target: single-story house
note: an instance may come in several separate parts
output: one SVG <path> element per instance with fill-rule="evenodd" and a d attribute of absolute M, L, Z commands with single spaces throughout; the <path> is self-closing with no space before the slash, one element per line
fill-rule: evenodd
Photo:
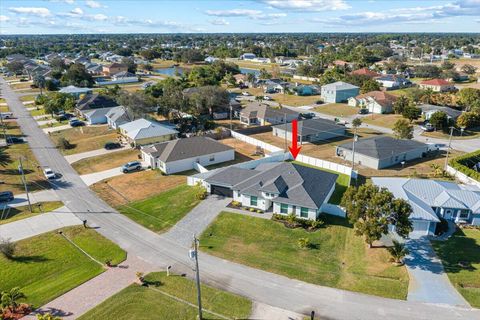
<path fill-rule="evenodd" d="M 393 112 L 393 106 L 397 98 L 397 97 L 384 91 L 373 91 L 353 97 L 348 99 L 348 105 L 354 107 L 359 107 L 368 109 L 370 113 L 375 113 L 380 114 L 389 113 Z"/>
<path fill-rule="evenodd" d="M 410 216 L 413 226 L 413 231 L 409 237 L 416 237 L 430 235 L 434 235 L 436 224 L 440 222 L 440 218 L 452 221 L 456 223 L 462 223 L 480 226 L 480 187 L 462 185 L 450 182 L 426 179 L 401 178 L 383 177 L 371 177 L 372 183 L 380 187 L 387 188 L 396 198 L 400 198 L 409 202 L 413 211 Z"/>
<path fill-rule="evenodd" d="M 93 89 L 89 88 L 75 87 L 77 86 L 69 85 L 71 86 L 64 87 L 59 90 L 60 93 L 64 93 L 69 94 L 73 96 L 77 99 L 80 98 L 81 95 L 91 94 L 93 93 Z"/>
<path fill-rule="evenodd" d="M 312 142 L 331 139 L 345 136 L 345 126 L 339 125 L 332 121 L 327 119 L 317 118 L 298 121 L 298 142 L 302 143 L 305 142 Z M 272 135 L 284 138 L 286 136 L 288 141 L 292 141 L 292 123 L 277 125 L 273 127 Z"/>
<path fill-rule="evenodd" d="M 315 95 L 319 94 L 320 90 L 321 89 L 317 86 L 313 85 L 300 85 L 293 87 L 292 91 L 293 90 L 295 93 L 295 95 L 302 96 L 308 96 Z"/>
<path fill-rule="evenodd" d="M 454 91 L 456 90 L 455 85 L 451 82 L 447 81 L 443 79 L 433 79 L 429 80 L 426 80 L 422 81 L 418 84 L 421 89 L 430 89 L 435 92 L 445 92 Z"/>
<path fill-rule="evenodd" d="M 293 119 L 297 119 L 301 116 L 299 113 L 294 111 L 287 108 L 275 108 L 271 106 L 257 102 L 253 102 L 248 104 L 244 109 L 240 111 L 240 122 L 247 125 L 262 125 L 273 124 L 273 125 L 287 122 L 291 122 Z"/>
<path fill-rule="evenodd" d="M 120 72 L 124 72 L 128 71 L 128 66 L 124 64 L 114 62 L 109 65 L 104 65 L 103 68 L 103 74 L 106 76 L 111 76 Z"/>
<path fill-rule="evenodd" d="M 352 75 L 356 75 L 363 76 L 370 78 L 374 78 L 382 76 L 380 74 L 367 68 L 360 68 L 362 69 L 358 69 L 351 72 Z"/>
<path fill-rule="evenodd" d="M 298 164 L 287 162 L 271 162 L 269 163 L 261 163 L 252 169 L 248 169 L 233 165 L 225 168 L 217 169 L 206 177 L 203 182 L 209 193 L 231 197 L 243 206 L 266 211 L 272 211 L 277 214 L 287 215 L 292 213 L 301 218 L 316 220 L 322 211 L 322 206 L 328 202 L 335 189 L 335 182 L 339 175 Z"/>
<path fill-rule="evenodd" d="M 133 117 L 130 116 L 124 106 L 118 106 L 110 109 L 108 113 L 105 115 L 107 119 L 107 123 L 109 127 L 113 129 L 117 129 L 120 125 L 127 123 L 133 120 Z"/>
<path fill-rule="evenodd" d="M 137 76 L 137 75 L 127 71 L 124 71 L 117 73 L 112 76 L 112 80 L 121 83 L 119 82 L 123 83 L 138 82 L 139 80 Z"/>
<path fill-rule="evenodd" d="M 440 111 L 445 113 L 449 119 L 456 120 L 462 113 L 461 111 L 453 108 L 443 106 L 439 106 L 428 104 L 423 104 L 418 106 L 422 111 L 422 116 L 423 116 L 425 120 L 429 120 L 432 114 L 433 114 Z"/>
<path fill-rule="evenodd" d="M 98 94 L 87 94 L 78 101 L 75 109 L 75 113 L 80 116 L 84 116 L 84 113 L 89 111 L 93 109 L 105 108 L 109 108 L 114 107 L 118 105 L 113 99 L 107 96 Z"/>
<path fill-rule="evenodd" d="M 356 164 L 362 165 L 370 168 L 377 169 L 385 168 L 408 161 L 424 157 L 429 151 L 428 145 L 414 140 L 397 139 L 387 136 L 377 136 L 375 137 L 360 139 L 355 142 L 355 155 L 354 159 Z M 341 157 L 346 160 L 352 161 L 353 150 L 353 142 L 346 143 L 336 147 L 336 155 Z"/>
<path fill-rule="evenodd" d="M 88 110 L 83 112 L 83 115 L 87 123 L 91 125 L 98 124 L 105 124 L 107 123 L 107 119 L 106 115 L 113 109 L 117 107 L 109 107 L 107 108 L 102 108 L 90 109 Z"/>
<path fill-rule="evenodd" d="M 231 161 L 235 159 L 235 150 L 231 147 L 207 137 L 197 136 L 191 138 L 177 139 L 169 141 L 141 147 L 142 159 L 154 169 L 159 168 L 163 173 L 170 174 L 195 169 L 195 164 L 199 164 L 204 167 L 215 164 Z"/>
<path fill-rule="evenodd" d="M 178 131 L 168 126 L 159 123 L 141 118 L 136 120 L 123 124 L 118 127 L 122 135 L 126 138 L 127 142 L 134 146 L 138 146 L 155 143 L 167 141 L 171 140 L 176 138 Z"/>
<path fill-rule="evenodd" d="M 355 86 L 351 84 L 340 81 L 334 83 L 328 84 L 321 87 L 321 96 L 324 102 L 333 103 L 343 102 L 348 100 L 351 97 L 357 96 L 359 93 L 359 87 Z"/>
<path fill-rule="evenodd" d="M 245 53 L 241 55 L 239 59 L 242 60 L 252 60 L 256 58 L 256 55 L 252 53 Z"/>
<path fill-rule="evenodd" d="M 400 89 L 401 88 L 408 87 L 412 85 L 411 81 L 402 76 L 396 75 L 386 75 L 375 79 L 380 85 L 388 90 Z"/>

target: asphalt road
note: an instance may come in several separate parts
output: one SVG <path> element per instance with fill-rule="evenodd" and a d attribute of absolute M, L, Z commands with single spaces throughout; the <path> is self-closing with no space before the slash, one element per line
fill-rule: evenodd
<path fill-rule="evenodd" d="M 439 319 L 480 319 L 480 310 L 427 304 L 382 298 L 331 288 L 314 285 L 248 267 L 201 253 L 199 259 L 202 281 L 213 286 L 242 295 L 256 301 L 300 313 L 309 314 L 312 309 L 323 319 L 407 319 Z M 185 272 L 189 277 L 193 277 L 192 264 L 188 256 L 189 247 L 183 246 L 142 227 L 117 212 L 96 196 L 84 183 L 78 175 L 54 146 L 48 137 L 37 125 L 16 95 L 1 77 L 0 88 L 11 110 L 18 118 L 18 122 L 40 164 L 49 167 L 62 174 L 62 179 L 56 183 L 55 191 L 68 208 L 81 219 L 87 219 L 90 226 L 95 227 L 98 232 L 115 242 L 127 251 L 129 255 L 133 255 L 160 268 L 171 265 L 174 272 Z"/>

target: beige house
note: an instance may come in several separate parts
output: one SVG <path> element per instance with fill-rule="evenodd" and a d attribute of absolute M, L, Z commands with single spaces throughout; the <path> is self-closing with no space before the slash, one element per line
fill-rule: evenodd
<path fill-rule="evenodd" d="M 162 142 L 168 141 L 176 138 L 178 131 L 168 126 L 163 125 L 157 122 L 152 121 L 141 118 L 121 125 L 118 127 L 121 135 L 126 139 L 128 143 L 135 147 L 138 146 Z"/>
<path fill-rule="evenodd" d="M 111 63 L 113 64 L 103 66 L 103 75 L 106 76 L 112 76 L 121 72 L 126 72 L 128 71 L 128 67 L 126 65 L 119 63 Z"/>
<path fill-rule="evenodd" d="M 434 91 L 435 92 L 444 92 L 455 91 L 456 89 L 453 83 L 450 82 L 443 79 L 433 79 L 429 80 L 426 80 L 419 83 L 419 87 L 422 89 L 430 89 Z"/>

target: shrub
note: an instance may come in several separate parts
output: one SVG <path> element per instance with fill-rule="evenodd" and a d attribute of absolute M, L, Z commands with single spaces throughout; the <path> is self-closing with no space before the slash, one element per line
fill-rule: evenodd
<path fill-rule="evenodd" d="M 309 239 L 307 238 L 300 238 L 297 240 L 297 244 L 300 248 L 304 249 L 305 248 L 309 248 L 311 247 L 311 243 Z"/>
<path fill-rule="evenodd" d="M 451 159 L 449 164 L 454 168 L 459 171 L 463 173 L 473 179 L 480 181 L 480 173 L 471 168 L 474 165 L 480 161 L 480 150 L 470 153 Z"/>
<path fill-rule="evenodd" d="M 16 244 L 8 239 L 4 239 L 0 241 L 0 252 L 8 259 L 12 259 L 14 255 L 16 246 Z"/>
<path fill-rule="evenodd" d="M 232 201 L 231 204 L 232 206 L 237 207 L 241 206 L 241 203 L 237 201 Z"/>
<path fill-rule="evenodd" d="M 256 212 L 261 214 L 264 212 L 262 210 L 258 209 L 257 208 Z"/>
<path fill-rule="evenodd" d="M 73 146 L 66 138 L 62 137 L 61 137 L 58 142 L 58 143 L 57 147 L 63 150 L 66 150 L 74 148 L 74 144 Z"/>
<path fill-rule="evenodd" d="M 250 212 L 254 212 L 256 210 L 254 208 L 250 208 L 249 210 Z"/>
<path fill-rule="evenodd" d="M 206 188 L 202 186 L 202 185 L 198 183 L 194 188 L 195 188 L 195 198 L 198 200 L 204 200 L 207 196 L 208 194 Z"/>
<path fill-rule="evenodd" d="M 45 95 L 38 95 L 35 99 L 35 105 L 41 105 L 45 104 L 47 100 L 47 96 Z"/>

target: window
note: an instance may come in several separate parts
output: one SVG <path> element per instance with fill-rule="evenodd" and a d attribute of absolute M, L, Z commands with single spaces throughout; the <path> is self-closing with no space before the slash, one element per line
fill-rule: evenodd
<path fill-rule="evenodd" d="M 280 204 L 280 213 L 284 214 L 288 214 L 288 205 L 286 204 Z"/>
<path fill-rule="evenodd" d="M 304 218 L 308 218 L 309 209 L 307 208 L 301 207 L 300 217 Z"/>
<path fill-rule="evenodd" d="M 257 206 L 257 200 L 258 200 L 256 196 L 251 196 L 250 199 L 250 205 L 253 206 Z"/>
<path fill-rule="evenodd" d="M 459 217 L 459 218 L 463 219 L 467 219 L 469 215 L 469 211 L 467 210 L 461 210 Z"/>
<path fill-rule="evenodd" d="M 209 160 L 210 162 L 215 161 L 215 157 L 216 156 L 212 155 Z"/>

